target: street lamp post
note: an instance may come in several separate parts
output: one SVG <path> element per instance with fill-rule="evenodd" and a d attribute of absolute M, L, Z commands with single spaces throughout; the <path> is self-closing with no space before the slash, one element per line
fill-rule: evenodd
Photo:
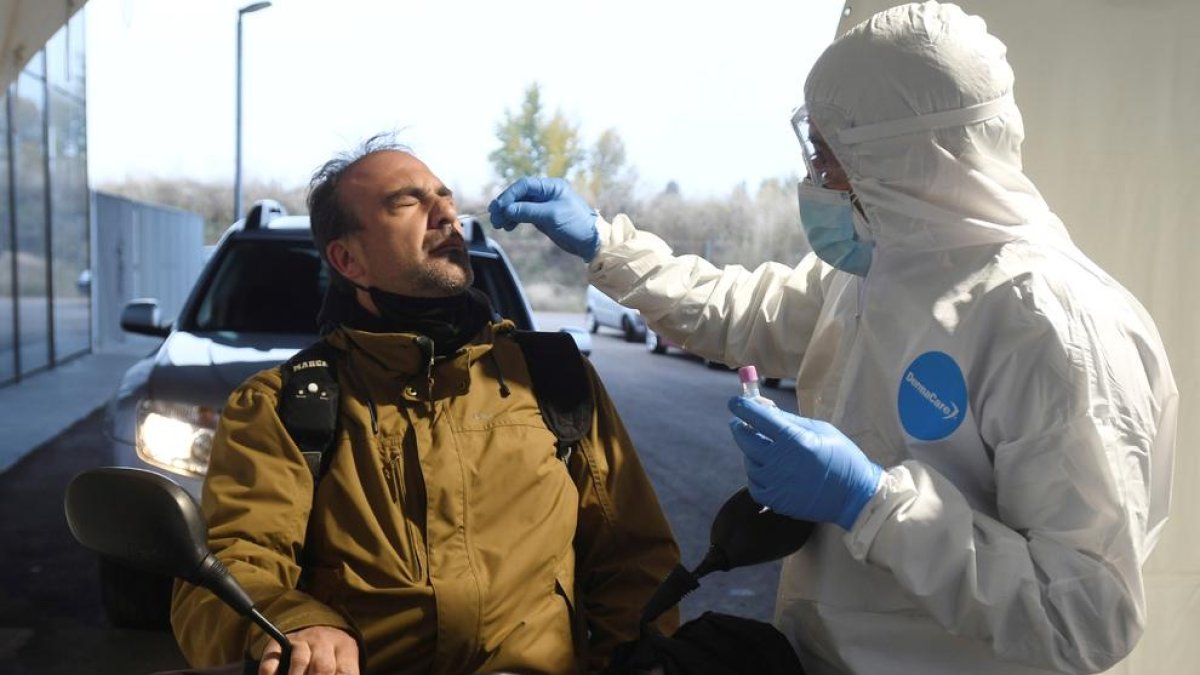
<path fill-rule="evenodd" d="M 256 2 L 238 9 L 236 47 L 236 80 L 235 163 L 233 220 L 240 218 L 242 213 L 242 19 L 243 15 L 271 7 L 272 2 Z"/>

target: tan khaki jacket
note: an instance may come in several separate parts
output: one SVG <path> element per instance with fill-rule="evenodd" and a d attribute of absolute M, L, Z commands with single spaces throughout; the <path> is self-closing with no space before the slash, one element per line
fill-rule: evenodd
<path fill-rule="evenodd" d="M 464 673 L 498 671 L 569 673 L 601 667 L 617 643 L 635 638 L 641 606 L 680 557 L 652 487 L 610 400 L 588 363 L 596 411 L 591 432 L 567 464 L 555 457 L 555 438 L 541 418 L 520 347 L 508 336 L 513 326 L 506 320 L 484 331 L 481 339 L 431 366 L 414 335 L 369 333 L 341 327 L 327 338 L 339 351 L 340 415 L 336 453 L 313 498 L 312 474 L 275 413 L 281 374 L 277 367 L 254 375 L 231 395 L 222 414 L 202 499 L 211 548 L 254 599 L 259 609 L 285 633 L 315 625 L 338 626 L 357 636 L 367 673 Z M 193 666 L 208 666 L 260 655 L 267 638 L 208 592 L 180 582 L 173 599 L 172 626 L 182 650 Z M 669 634 L 679 617 L 672 612 L 659 626 Z M 302 550 L 310 563 L 301 568 Z"/>

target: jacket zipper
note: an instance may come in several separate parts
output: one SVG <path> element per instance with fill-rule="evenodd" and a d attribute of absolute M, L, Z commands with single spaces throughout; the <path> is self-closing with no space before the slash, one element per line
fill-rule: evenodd
<path fill-rule="evenodd" d="M 404 485 L 403 477 L 401 472 L 402 454 L 392 454 L 384 469 L 385 475 L 390 484 L 393 501 L 399 506 L 404 525 L 410 551 L 411 551 L 417 579 L 423 579 L 423 570 L 421 560 L 421 554 L 417 547 L 413 529 L 412 520 L 409 515 L 409 506 Z"/>

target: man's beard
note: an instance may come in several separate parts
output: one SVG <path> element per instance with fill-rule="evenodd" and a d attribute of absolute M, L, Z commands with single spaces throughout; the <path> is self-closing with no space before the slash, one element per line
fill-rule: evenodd
<path fill-rule="evenodd" d="M 465 291 L 472 286 L 474 276 L 467 252 L 463 250 L 453 252 L 445 257 L 445 261 L 453 265 L 428 263 L 415 270 L 409 280 L 411 286 L 419 295 L 435 297 L 456 295 Z"/>

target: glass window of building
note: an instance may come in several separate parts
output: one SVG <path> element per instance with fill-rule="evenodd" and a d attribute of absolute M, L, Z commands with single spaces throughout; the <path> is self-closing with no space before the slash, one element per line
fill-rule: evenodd
<path fill-rule="evenodd" d="M 66 26 L 58 31 L 47 43 L 45 47 L 46 68 L 45 73 L 51 87 L 57 89 L 82 101 L 85 96 L 84 86 L 85 80 L 85 61 L 83 27 L 83 12 L 75 15 Z"/>
<path fill-rule="evenodd" d="M 3 98 L 4 107 L 0 109 L 0 383 L 5 383 L 14 379 L 16 374 L 15 331 L 15 311 L 16 301 L 13 285 L 14 258 L 12 221 L 13 215 L 10 202 L 10 164 L 8 124 L 8 93 Z"/>
<path fill-rule="evenodd" d="M 77 13 L 33 57 L 4 93 L 0 116 L 0 385 L 8 384 L 91 350 L 90 203 L 86 165 L 86 127 L 84 25 L 82 13 Z"/>
<path fill-rule="evenodd" d="M 16 198 L 13 205 L 17 218 L 16 226 L 17 312 L 20 371 L 22 375 L 50 365 L 50 305 L 49 290 L 50 268 L 46 253 L 48 234 L 46 214 L 46 82 L 29 68 L 18 78 L 12 97 L 11 135 L 13 148 L 13 185 Z M 40 53 L 32 59 L 43 66 L 38 70 L 44 70 L 44 56 Z"/>
<path fill-rule="evenodd" d="M 86 118 L 82 87 L 83 65 L 74 63 L 71 52 L 72 37 L 79 42 L 83 37 L 73 35 L 83 18 L 78 14 L 65 29 L 61 30 L 46 46 L 49 111 L 48 143 L 50 168 L 52 275 L 54 327 L 54 359 L 56 363 L 87 351 L 90 346 L 90 302 L 91 276 L 89 268 L 89 199 L 86 165 Z"/>

